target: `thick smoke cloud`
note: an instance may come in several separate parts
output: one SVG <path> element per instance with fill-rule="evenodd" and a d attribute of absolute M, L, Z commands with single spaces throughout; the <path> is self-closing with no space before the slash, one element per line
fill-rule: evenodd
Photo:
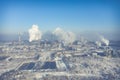
<path fill-rule="evenodd" d="M 42 35 L 41 31 L 40 31 L 38 26 L 36 25 L 32 25 L 32 29 L 31 27 L 28 32 L 29 32 L 29 42 L 33 41 L 34 40 L 40 40 L 42 36 Z"/>
<path fill-rule="evenodd" d="M 64 42 L 68 44 L 69 43 L 70 43 L 74 42 L 76 38 L 74 33 L 69 31 L 70 32 L 66 32 L 60 28 L 56 28 L 54 32 L 53 30 L 53 33 L 57 39 L 58 40 L 64 41 Z"/>

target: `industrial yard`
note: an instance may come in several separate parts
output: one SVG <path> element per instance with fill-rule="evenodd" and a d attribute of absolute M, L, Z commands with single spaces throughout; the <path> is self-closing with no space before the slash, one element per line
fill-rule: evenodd
<path fill-rule="evenodd" d="M 66 45 L 60 45 L 63 43 L 56 41 L 58 42 L 49 42 L 51 43 L 46 42 L 42 43 L 38 41 L 34 41 L 30 43 L 29 42 L 21 41 L 20 43 L 18 42 L 13 42 L 15 43 L 9 42 L 5 42 L 1 44 L 0 49 L 1 49 L 0 56 L 1 58 L 0 63 L 0 79 L 3 80 L 28 80 L 62 80 L 92 80 L 90 79 L 99 80 L 103 79 L 108 80 L 106 79 L 115 80 L 119 80 L 120 78 L 120 64 L 119 66 L 120 61 L 119 56 L 120 58 L 120 50 L 118 49 L 113 49 L 112 47 L 103 45 L 104 46 L 99 46 L 97 45 L 93 42 L 87 42 L 84 44 L 80 41 L 76 41 L 72 44 Z"/>

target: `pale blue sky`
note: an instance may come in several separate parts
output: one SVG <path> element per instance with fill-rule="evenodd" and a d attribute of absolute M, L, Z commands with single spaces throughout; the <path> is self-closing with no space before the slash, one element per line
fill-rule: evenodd
<path fill-rule="evenodd" d="M 42 31 L 54 30 L 56 27 L 60 27 L 64 29 L 65 30 L 69 30 L 74 32 L 85 31 L 95 31 L 102 32 L 100 31 L 106 32 L 110 32 L 115 30 L 118 25 L 117 23 L 119 19 L 118 20 L 119 14 L 118 16 L 119 12 L 118 10 L 120 6 L 118 5 L 119 1 L 120 0 L 1 0 L 0 3 L 0 32 L 7 33 L 28 32 L 29 27 L 30 29 L 33 24 L 37 24 Z"/>

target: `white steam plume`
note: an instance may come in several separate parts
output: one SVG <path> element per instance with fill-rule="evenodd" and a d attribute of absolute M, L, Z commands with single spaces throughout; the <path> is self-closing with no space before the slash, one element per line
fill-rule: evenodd
<path fill-rule="evenodd" d="M 69 31 L 70 32 L 66 32 L 60 28 L 56 28 L 54 32 L 53 33 L 57 38 L 57 40 L 61 40 L 65 42 L 66 43 L 72 43 L 75 39 L 76 38 L 74 33 Z"/>
<path fill-rule="evenodd" d="M 99 41 L 94 42 L 98 45 L 97 46 L 101 47 L 99 46 L 101 46 L 101 42 Z"/>
<path fill-rule="evenodd" d="M 71 43 L 73 43 L 75 41 L 76 37 L 74 33 L 69 31 L 70 32 L 66 32 L 67 38 L 66 37 L 66 42 Z"/>
<path fill-rule="evenodd" d="M 41 39 L 42 35 L 41 31 L 40 31 L 38 26 L 36 25 L 32 25 L 32 29 L 31 27 L 28 32 L 29 32 L 29 42 L 34 41 L 32 40 L 37 40 Z"/>
<path fill-rule="evenodd" d="M 109 45 L 109 40 L 108 40 L 102 36 L 100 36 L 101 41 L 107 46 Z"/>
<path fill-rule="evenodd" d="M 58 27 L 58 28 L 55 29 L 55 31 L 53 31 L 53 33 L 58 40 L 64 40 L 65 34 L 65 33 L 62 29 Z"/>

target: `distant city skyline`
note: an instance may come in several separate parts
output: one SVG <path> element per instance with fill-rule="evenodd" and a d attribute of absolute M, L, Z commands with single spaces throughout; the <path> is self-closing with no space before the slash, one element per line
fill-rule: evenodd
<path fill-rule="evenodd" d="M 0 12 L 1 10 L 0 19 L 0 33 L 13 33 L 24 32 L 28 32 L 28 29 L 32 27 L 33 24 L 35 24 L 39 26 L 40 30 L 44 32 L 47 31 L 51 31 L 55 30 L 55 28 L 59 27 L 65 30 L 76 32 L 85 31 L 94 31 L 99 32 L 103 31 L 104 32 L 113 32 L 115 31 L 117 26 L 118 26 L 117 21 L 118 23 L 118 12 L 119 14 L 118 8 L 120 7 L 117 0 L 108 0 L 110 1 L 104 0 L 62 0 L 1 0 L 0 3 Z"/>

